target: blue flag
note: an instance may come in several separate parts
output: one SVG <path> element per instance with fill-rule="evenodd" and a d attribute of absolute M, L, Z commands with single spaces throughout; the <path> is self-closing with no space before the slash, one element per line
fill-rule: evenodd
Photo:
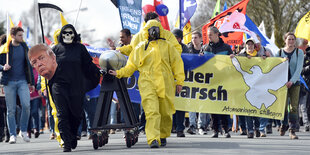
<path fill-rule="evenodd" d="M 180 13 L 180 29 L 182 30 L 183 28 L 188 22 L 195 12 L 197 5 L 196 0 L 181 0 L 179 1 L 180 3 L 179 7 Z"/>
<path fill-rule="evenodd" d="M 277 53 L 279 49 L 273 42 L 272 43 L 270 39 L 263 34 L 261 32 L 252 20 L 246 15 L 245 14 L 246 18 L 246 21 L 244 25 L 244 26 L 248 28 L 248 30 L 252 31 L 253 32 L 259 36 L 261 40 L 260 42 L 262 46 L 269 48 L 273 53 L 275 55 L 276 51 Z M 247 38 L 254 37 L 248 35 Z"/>
<path fill-rule="evenodd" d="M 227 10 L 227 5 L 226 1 L 225 1 L 223 9 L 223 12 Z"/>
<path fill-rule="evenodd" d="M 130 30 L 132 34 L 136 34 L 140 30 L 142 11 L 142 0 L 118 0 L 119 12 L 122 25 L 123 30 L 124 29 L 126 28 Z"/>

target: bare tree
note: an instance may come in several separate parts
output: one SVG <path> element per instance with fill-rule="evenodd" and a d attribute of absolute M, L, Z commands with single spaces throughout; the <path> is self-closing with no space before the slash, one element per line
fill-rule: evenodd
<path fill-rule="evenodd" d="M 191 20 L 192 30 L 195 30 L 193 29 L 198 28 L 199 31 L 201 31 L 202 26 L 208 22 L 211 18 L 216 4 L 216 1 L 204 0 L 197 0 L 197 6 L 196 11 L 194 15 Z"/>
<path fill-rule="evenodd" d="M 1 18 L 0 23 L 0 35 L 1 35 L 6 33 L 6 29 L 5 25 L 6 21 L 5 18 L 6 20 L 5 15 L 3 12 L 0 12 L 0 20 Z M 2 20 L 3 19 L 5 20 Z"/>
<path fill-rule="evenodd" d="M 284 45 L 283 36 L 286 32 L 294 32 L 299 20 L 310 10 L 310 5 L 309 1 L 301 0 L 250 0 L 247 7 L 247 14 L 253 21 L 258 26 L 263 20 L 265 23 L 267 36 L 271 37 L 272 30 L 274 30 L 275 38 L 275 43 L 278 47 L 282 47 Z M 232 4 L 240 1 L 238 0 L 227 0 Z"/>

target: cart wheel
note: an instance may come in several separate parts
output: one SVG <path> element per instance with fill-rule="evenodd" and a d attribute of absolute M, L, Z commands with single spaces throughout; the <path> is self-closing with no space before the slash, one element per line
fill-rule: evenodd
<path fill-rule="evenodd" d="M 105 136 L 101 135 L 98 137 L 99 141 L 99 147 L 101 147 L 105 145 L 104 141 L 104 137 Z"/>
<path fill-rule="evenodd" d="M 96 135 L 95 133 L 92 137 L 93 147 L 96 151 L 98 148 L 99 142 L 97 133 Z"/>
<path fill-rule="evenodd" d="M 126 133 L 126 138 L 125 136 L 126 140 L 126 144 L 127 148 L 131 148 L 132 144 L 132 137 L 133 135 L 129 133 Z"/>

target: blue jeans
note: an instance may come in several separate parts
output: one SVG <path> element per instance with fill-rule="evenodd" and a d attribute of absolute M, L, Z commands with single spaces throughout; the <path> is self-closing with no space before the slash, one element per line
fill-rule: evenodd
<path fill-rule="evenodd" d="M 34 99 L 30 101 L 31 106 L 30 110 L 31 108 L 31 112 L 28 126 L 28 131 L 29 131 L 33 128 L 35 128 L 37 132 L 38 131 L 39 131 L 39 104 L 42 104 L 41 99 L 42 98 L 37 98 L 35 99 Z M 32 119 L 33 117 L 33 121 Z M 34 124 L 33 122 L 34 120 Z"/>
<path fill-rule="evenodd" d="M 245 118 L 246 118 L 248 133 L 254 133 L 254 129 L 258 131 L 260 126 L 260 121 L 258 120 L 261 120 L 257 117 L 246 116 Z"/>
<path fill-rule="evenodd" d="M 242 131 L 246 131 L 247 127 L 246 129 L 246 116 L 239 116 L 238 115 L 239 119 L 238 123 L 240 127 L 242 130 Z"/>
<path fill-rule="evenodd" d="M 260 118 L 260 122 L 259 131 L 265 133 L 265 127 L 267 126 L 269 119 L 270 118 Z"/>
<path fill-rule="evenodd" d="M 189 118 L 190 126 L 195 126 L 193 127 L 197 128 L 195 127 L 202 128 L 204 129 L 206 125 L 206 115 L 208 114 L 204 113 L 199 113 L 198 124 L 197 122 L 198 126 L 196 124 L 196 112 L 189 112 Z"/>
<path fill-rule="evenodd" d="M 48 110 L 48 117 L 49 129 L 51 133 L 54 133 L 56 131 L 54 130 L 55 124 L 54 119 L 52 113 L 52 106 L 51 108 L 50 104 L 46 98 L 47 112 Z"/>
<path fill-rule="evenodd" d="M 110 120 L 110 124 L 117 124 L 117 103 L 114 101 L 112 101 L 110 109 L 110 118 L 109 116 Z"/>
<path fill-rule="evenodd" d="M 89 135 L 90 133 L 89 129 L 93 127 L 92 126 L 96 110 L 96 106 L 98 101 L 98 97 L 96 98 L 86 99 L 85 103 L 84 104 L 84 109 L 87 126 L 88 131 Z"/>
<path fill-rule="evenodd" d="M 44 129 L 45 125 L 46 115 L 46 106 L 44 106 L 42 102 L 40 102 L 39 106 L 40 112 L 39 110 L 40 114 L 39 113 L 40 121 L 40 129 Z M 40 99 L 41 101 L 41 98 Z"/>
<path fill-rule="evenodd" d="M 177 127 L 176 128 L 177 133 L 178 132 L 182 131 L 182 133 L 185 128 L 184 124 L 185 116 L 185 111 L 182 111 L 176 110 L 176 112 L 173 116 L 173 126 Z"/>
<path fill-rule="evenodd" d="M 16 120 L 15 116 L 16 110 L 16 100 L 17 94 L 18 94 L 21 103 L 22 109 L 20 120 L 20 127 L 22 132 L 26 132 L 27 130 L 30 113 L 30 94 L 28 85 L 26 81 L 27 80 L 21 80 L 17 81 L 9 81 L 7 85 L 4 86 L 5 96 L 6 100 L 7 114 L 7 119 L 9 131 L 11 136 L 13 135 L 16 136 Z"/>

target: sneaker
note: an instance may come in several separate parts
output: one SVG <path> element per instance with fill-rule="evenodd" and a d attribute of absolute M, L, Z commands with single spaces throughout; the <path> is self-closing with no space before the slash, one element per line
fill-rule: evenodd
<path fill-rule="evenodd" d="M 264 132 L 260 132 L 260 137 L 266 137 L 266 134 Z"/>
<path fill-rule="evenodd" d="M 167 142 L 166 138 L 161 138 L 160 141 L 161 141 L 161 145 L 162 147 L 166 146 Z"/>
<path fill-rule="evenodd" d="M 63 150 L 63 152 L 71 152 L 71 148 L 64 147 Z"/>
<path fill-rule="evenodd" d="M 26 142 L 30 142 L 30 140 L 28 136 L 27 137 L 27 132 L 20 132 L 20 137 L 23 138 L 24 141 Z"/>
<path fill-rule="evenodd" d="M 40 129 L 40 134 L 44 134 L 44 130 L 42 129 Z"/>
<path fill-rule="evenodd" d="M 187 131 L 188 133 L 193 135 L 196 134 L 196 130 L 194 126 L 190 126 L 190 127 Z"/>
<path fill-rule="evenodd" d="M 81 133 L 81 137 L 86 137 L 87 136 L 87 132 L 86 131 L 82 131 Z"/>
<path fill-rule="evenodd" d="M 110 129 L 110 134 L 115 134 L 115 129 Z"/>
<path fill-rule="evenodd" d="M 285 126 L 282 125 L 280 128 L 280 136 L 284 136 L 286 131 Z"/>
<path fill-rule="evenodd" d="M 15 144 L 16 142 L 16 136 L 13 135 L 10 137 L 9 144 Z"/>
<path fill-rule="evenodd" d="M 172 133 L 177 133 L 176 129 L 177 128 L 173 126 L 171 132 Z"/>
<path fill-rule="evenodd" d="M 298 139 L 298 136 L 296 135 L 294 130 L 290 130 L 289 137 L 290 135 L 290 139 Z"/>
<path fill-rule="evenodd" d="M 260 130 L 255 130 L 255 133 L 256 137 L 261 137 L 261 133 L 265 133 L 263 132 L 258 131 Z"/>
<path fill-rule="evenodd" d="M 51 133 L 50 138 L 50 140 L 52 140 L 56 138 L 56 137 L 55 133 Z"/>
<path fill-rule="evenodd" d="M 204 131 L 201 127 L 198 131 L 199 134 L 202 135 L 207 135 L 207 133 L 208 132 Z"/>
<path fill-rule="evenodd" d="M 178 131 L 177 133 L 177 137 L 185 137 L 185 135 L 183 131 Z"/>
<path fill-rule="evenodd" d="M 306 126 L 305 127 L 305 132 L 309 132 L 309 125 L 308 125 Z"/>
<path fill-rule="evenodd" d="M 231 138 L 231 134 L 230 136 L 229 132 L 227 132 L 224 134 L 225 138 Z"/>
<path fill-rule="evenodd" d="M 157 140 L 153 140 L 151 144 L 150 143 L 150 148 L 159 148 L 159 144 Z"/>
<path fill-rule="evenodd" d="M 247 138 L 254 138 L 254 133 L 249 133 L 247 136 Z"/>
<path fill-rule="evenodd" d="M 214 131 L 212 135 L 211 134 L 211 138 L 218 138 L 218 132 Z"/>
<path fill-rule="evenodd" d="M 266 128 L 266 133 L 268 134 L 272 134 L 272 126 L 271 125 L 267 125 Z"/>
<path fill-rule="evenodd" d="M 242 130 L 240 134 L 241 135 L 247 135 L 247 132 Z"/>
<path fill-rule="evenodd" d="M 39 130 L 38 132 L 37 130 L 34 134 L 36 139 L 37 138 L 38 138 L 40 134 Z"/>

